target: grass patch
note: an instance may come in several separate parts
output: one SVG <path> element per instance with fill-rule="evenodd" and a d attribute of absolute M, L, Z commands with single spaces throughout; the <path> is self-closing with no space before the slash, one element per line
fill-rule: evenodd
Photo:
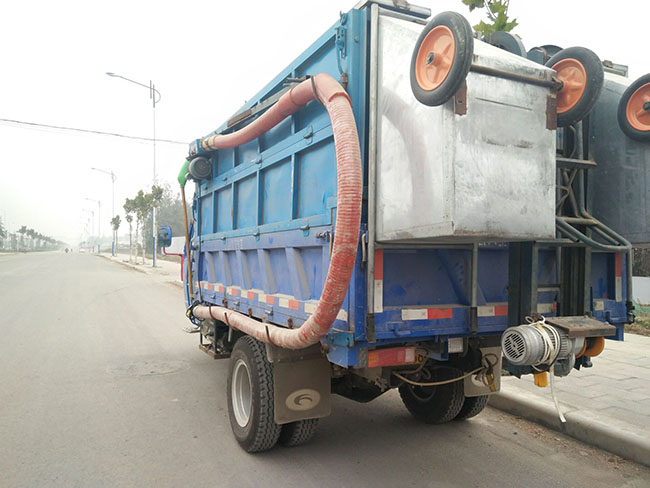
<path fill-rule="evenodd" d="M 650 336 L 650 315 L 646 314 L 640 314 L 636 316 L 635 323 L 625 325 L 625 333 L 632 333 L 645 336 Z"/>

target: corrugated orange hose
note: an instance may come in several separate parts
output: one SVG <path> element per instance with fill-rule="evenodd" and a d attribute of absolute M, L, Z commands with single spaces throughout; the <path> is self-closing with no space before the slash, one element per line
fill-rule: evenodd
<path fill-rule="evenodd" d="M 314 99 L 318 99 L 325 107 L 330 117 L 334 138 L 337 167 L 337 208 L 334 241 L 328 273 L 318 306 L 315 311 L 299 329 L 289 329 L 260 322 L 247 316 L 220 306 L 196 306 L 193 312 L 196 317 L 217 319 L 261 341 L 290 349 L 301 349 L 316 343 L 329 331 L 340 309 L 348 289 L 357 251 L 361 213 L 362 187 L 361 157 L 358 136 L 350 99 L 341 85 L 328 74 L 320 74 L 297 85 L 284 95 L 265 113 L 246 127 L 231 134 L 211 136 L 201 141 L 201 146 L 205 151 L 238 146 L 257 138 Z"/>

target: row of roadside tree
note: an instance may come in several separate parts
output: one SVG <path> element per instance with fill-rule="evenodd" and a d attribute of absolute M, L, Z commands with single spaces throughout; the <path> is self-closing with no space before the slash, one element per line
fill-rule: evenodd
<path fill-rule="evenodd" d="M 153 209 L 156 208 L 156 219 L 157 225 L 172 226 L 174 236 L 183 235 L 183 212 L 182 201 L 179 194 L 172 191 L 171 186 L 165 185 L 153 185 L 150 192 L 140 189 L 133 198 L 126 198 L 123 207 L 129 233 L 129 255 L 131 261 L 141 259 L 144 264 L 145 253 L 151 253 L 153 242 L 153 224 L 152 219 Z M 122 224 L 121 216 L 117 215 L 111 219 L 111 224 L 116 242 L 117 242 L 117 234 Z"/>
<path fill-rule="evenodd" d="M 7 251 L 21 252 L 34 251 L 43 251 L 59 249 L 64 246 L 64 243 L 41 233 L 24 225 L 20 227 L 17 231 L 12 233 L 7 230 L 1 218 L 0 219 L 0 251 Z"/>

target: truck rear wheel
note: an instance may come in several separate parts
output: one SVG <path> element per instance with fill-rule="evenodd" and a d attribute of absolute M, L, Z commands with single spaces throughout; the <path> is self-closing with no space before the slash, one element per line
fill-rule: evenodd
<path fill-rule="evenodd" d="M 464 420 L 475 416 L 479 414 L 484 409 L 487 404 L 489 399 L 489 395 L 481 395 L 483 396 L 471 397 L 465 397 L 462 408 L 458 414 L 455 418 L 455 420 Z"/>
<path fill-rule="evenodd" d="M 242 448 L 249 453 L 264 451 L 273 448 L 278 441 L 282 427 L 274 422 L 274 402 L 273 369 L 267 359 L 264 345 L 250 336 L 244 336 L 237 341 L 231 354 L 227 387 L 228 408 L 231 426 L 234 436 Z"/>
<path fill-rule="evenodd" d="M 297 421 L 282 425 L 279 441 L 279 444 L 286 447 L 292 447 L 304 444 L 310 440 L 314 435 L 317 429 L 318 423 L 318 419 L 308 419 Z"/>
<path fill-rule="evenodd" d="M 452 420 L 460 413 L 464 400 L 463 381 L 456 381 L 447 384 L 435 386 L 418 386 L 406 383 L 402 384 L 399 388 L 401 398 L 408 411 L 417 419 L 429 424 L 441 424 Z M 459 369 L 447 366 L 424 367 L 417 382 L 426 383 L 444 381 L 459 377 L 463 375 Z"/>

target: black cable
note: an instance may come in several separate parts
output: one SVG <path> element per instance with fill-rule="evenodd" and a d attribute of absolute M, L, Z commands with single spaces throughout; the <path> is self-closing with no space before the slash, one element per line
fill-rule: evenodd
<path fill-rule="evenodd" d="M 200 182 L 197 182 L 196 187 L 196 196 L 195 201 L 197 202 L 196 209 L 196 218 L 194 218 L 194 204 L 193 207 L 193 217 L 196 224 L 197 231 L 198 247 L 198 254 L 194 253 L 196 264 L 198 287 L 199 299 L 203 301 L 202 293 L 200 268 L 201 258 L 202 243 L 201 234 L 201 207 L 200 209 L 201 201 L 201 187 Z M 224 289 L 224 297 L 227 295 Z"/>
<path fill-rule="evenodd" d="M 3 122 L 7 124 L 15 124 L 38 128 L 45 128 L 86 133 L 97 135 L 109 136 L 142 141 L 151 142 L 155 139 L 150 138 L 107 132 L 93 130 L 51 125 L 32 122 L 21 121 L 17 120 L 0 118 L 0 122 Z M 156 138 L 155 142 L 160 142 L 183 145 L 187 145 L 187 143 L 183 142 L 165 139 L 160 139 Z"/>

